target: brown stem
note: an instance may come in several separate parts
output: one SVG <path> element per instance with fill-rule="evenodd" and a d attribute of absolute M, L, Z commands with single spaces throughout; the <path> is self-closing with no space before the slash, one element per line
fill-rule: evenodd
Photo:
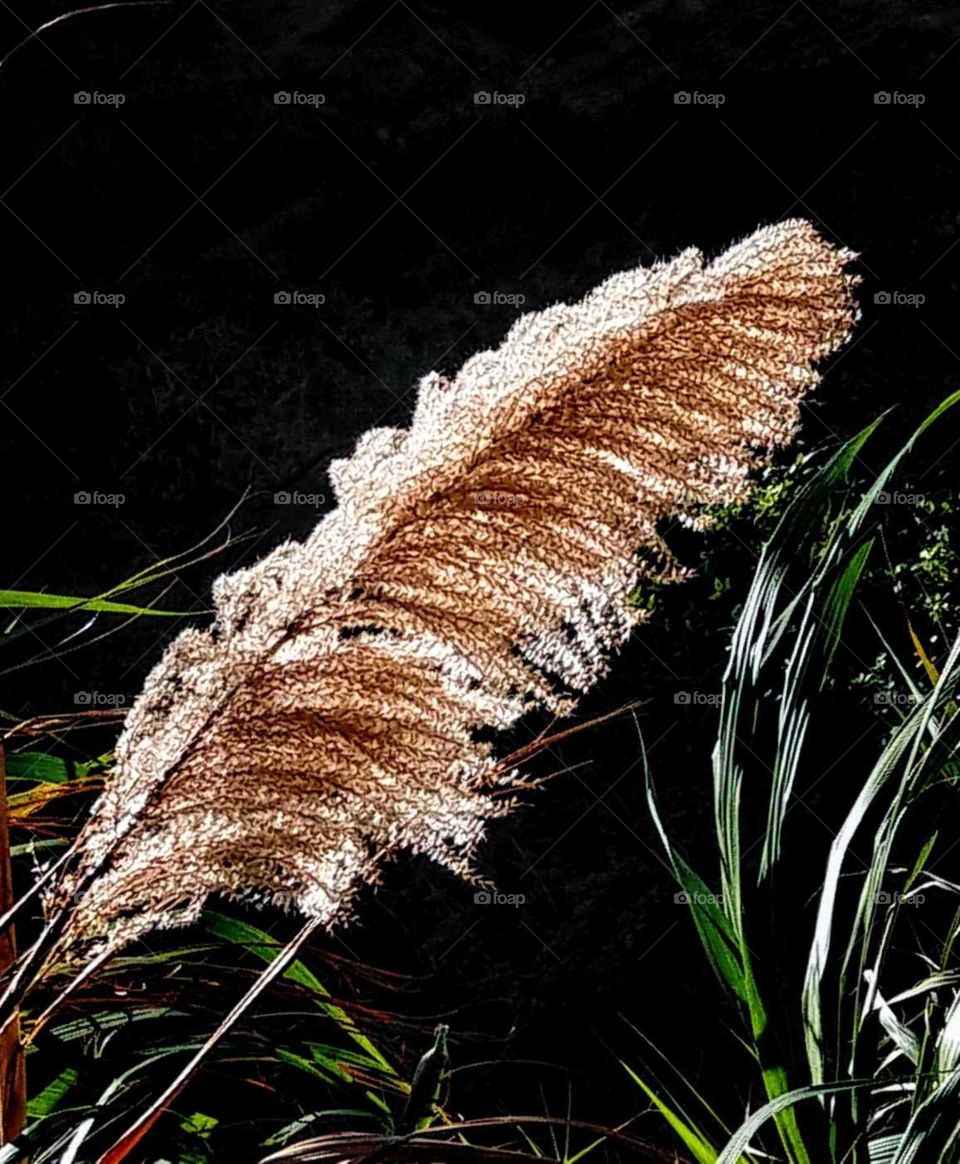
<path fill-rule="evenodd" d="M 7 1144 L 17 1136 L 24 1126 L 26 1114 L 26 1087 L 23 1050 L 20 1038 L 19 1012 L 15 1010 L 0 1033 L 0 1144 Z M 0 742 L 0 914 L 6 914 L 14 903 L 7 805 L 4 751 Z M 16 959 L 15 931 L 12 921 L 0 934 L 0 975 L 12 966 Z"/>

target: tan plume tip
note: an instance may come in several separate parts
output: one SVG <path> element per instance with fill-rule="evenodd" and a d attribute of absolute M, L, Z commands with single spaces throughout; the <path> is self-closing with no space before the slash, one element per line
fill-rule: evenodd
<path fill-rule="evenodd" d="M 251 568 L 217 579 L 213 629 L 183 631 L 150 674 L 119 739 L 116 769 L 81 835 L 76 861 L 47 903 L 54 916 L 78 895 L 57 954 L 114 948 L 154 928 L 191 921 L 213 891 L 289 904 L 329 922 L 346 918 L 357 886 L 375 879 L 384 859 L 403 849 L 425 854 L 465 875 L 488 820 L 510 806 L 499 791 L 514 784 L 477 729 L 505 729 L 535 706 L 565 714 L 598 678 L 639 617 L 627 599 L 640 577 L 680 575 L 657 534 L 658 522 L 673 515 L 698 522 L 707 507 L 746 497 L 749 471 L 794 435 L 800 401 L 818 380 L 813 364 L 842 344 L 855 317 L 848 252 L 831 247 L 808 222 L 792 220 L 759 230 L 706 266 L 699 251 L 615 274 L 574 305 L 559 304 L 518 318 L 500 348 L 473 355 L 452 380 L 432 373 L 422 380 L 411 427 L 375 429 L 362 436 L 353 455 L 330 466 L 338 503 L 303 544 L 285 543 Z"/>

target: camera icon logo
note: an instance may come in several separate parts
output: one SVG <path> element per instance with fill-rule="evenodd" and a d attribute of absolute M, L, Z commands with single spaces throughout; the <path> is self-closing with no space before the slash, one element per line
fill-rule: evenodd
<path fill-rule="evenodd" d="M 286 291 L 281 291 L 279 292 L 275 292 L 273 298 L 274 304 L 281 305 L 289 305 L 292 301 L 291 293 Z"/>
<path fill-rule="evenodd" d="M 281 491 L 274 494 L 274 503 L 280 505 L 290 505 L 292 500 L 290 493 L 285 491 Z"/>
<path fill-rule="evenodd" d="M 891 296 L 890 292 L 884 291 L 874 293 L 874 303 L 880 305 L 889 305 L 891 302 Z"/>
<path fill-rule="evenodd" d="M 689 692 L 682 691 L 674 693 L 674 705 L 689 705 L 691 702 L 691 697 Z"/>
<path fill-rule="evenodd" d="M 74 292 L 73 300 L 76 305 L 88 305 L 91 303 L 92 299 L 90 292 L 84 291 Z"/>
<path fill-rule="evenodd" d="M 280 105 L 287 105 L 291 104 L 291 93 L 287 91 L 278 91 L 274 93 L 273 99 L 275 104 Z"/>
<path fill-rule="evenodd" d="M 691 103 L 691 94 L 687 91 L 678 91 L 674 93 L 674 104 L 679 105 L 687 105 Z"/>
<path fill-rule="evenodd" d="M 87 105 L 92 103 L 91 93 L 87 91 L 78 91 L 74 93 L 73 98 L 74 104 L 79 105 Z"/>
<path fill-rule="evenodd" d="M 489 304 L 491 301 L 491 296 L 489 292 L 485 291 L 479 291 L 474 294 L 474 303 L 480 305 Z"/>
<path fill-rule="evenodd" d="M 690 904 L 690 896 L 685 892 L 681 891 L 674 894 L 674 904 Z"/>
<path fill-rule="evenodd" d="M 75 493 L 73 499 L 75 504 L 83 505 L 87 505 L 91 504 L 92 500 L 91 494 L 86 491 L 80 491 Z"/>
<path fill-rule="evenodd" d="M 881 105 L 891 104 L 891 94 L 887 91 L 879 91 L 874 94 L 874 104 Z"/>
<path fill-rule="evenodd" d="M 474 902 L 477 904 L 490 904 L 492 900 L 490 892 L 486 890 L 480 890 L 474 893 Z"/>
<path fill-rule="evenodd" d="M 477 105 L 484 105 L 491 104 L 491 94 L 487 91 L 478 91 L 474 93 L 474 103 Z"/>

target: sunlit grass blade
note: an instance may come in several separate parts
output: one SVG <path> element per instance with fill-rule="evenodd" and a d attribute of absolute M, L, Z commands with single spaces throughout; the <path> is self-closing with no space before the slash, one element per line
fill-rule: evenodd
<path fill-rule="evenodd" d="M 699 1164 L 716 1164 L 717 1152 L 708 1142 L 701 1131 L 696 1126 L 684 1119 L 680 1113 L 663 1101 L 660 1097 L 640 1076 L 624 1063 L 623 1066 L 633 1080 L 640 1088 Z"/>
<path fill-rule="evenodd" d="M 50 609 L 55 610 L 181 618 L 194 615 L 201 612 L 172 611 L 118 602 L 98 597 L 90 598 L 16 590 L 0 590 L 0 608 L 13 610 L 36 609 Z"/>

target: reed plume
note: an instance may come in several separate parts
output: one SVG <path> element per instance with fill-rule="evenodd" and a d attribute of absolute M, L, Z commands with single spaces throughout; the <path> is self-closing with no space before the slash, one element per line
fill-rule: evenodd
<path fill-rule="evenodd" d="M 452 380 L 433 372 L 422 379 L 410 428 L 373 428 L 331 472 L 337 503 L 304 543 L 285 543 L 252 567 L 217 579 L 213 627 L 182 631 L 150 674 L 119 738 L 116 767 L 46 905 L 57 927 L 56 960 L 102 956 L 152 929 L 193 922 L 209 894 L 219 892 L 290 905 L 329 924 L 348 917 L 357 887 L 375 880 L 385 860 L 402 851 L 424 854 L 467 877 L 488 821 L 510 809 L 524 781 L 498 762 L 489 729 L 506 729 L 535 707 L 564 716 L 602 673 L 641 615 L 628 600 L 640 578 L 679 579 L 685 574 L 658 536 L 658 524 L 672 516 L 703 525 L 711 507 L 747 497 L 751 471 L 794 436 L 800 402 L 818 380 L 813 364 L 842 344 L 855 317 L 847 252 L 830 247 L 807 222 L 793 220 L 759 230 L 708 265 L 693 248 L 669 261 L 616 273 L 574 305 L 561 304 L 518 318 L 500 347 L 471 356 Z"/>

